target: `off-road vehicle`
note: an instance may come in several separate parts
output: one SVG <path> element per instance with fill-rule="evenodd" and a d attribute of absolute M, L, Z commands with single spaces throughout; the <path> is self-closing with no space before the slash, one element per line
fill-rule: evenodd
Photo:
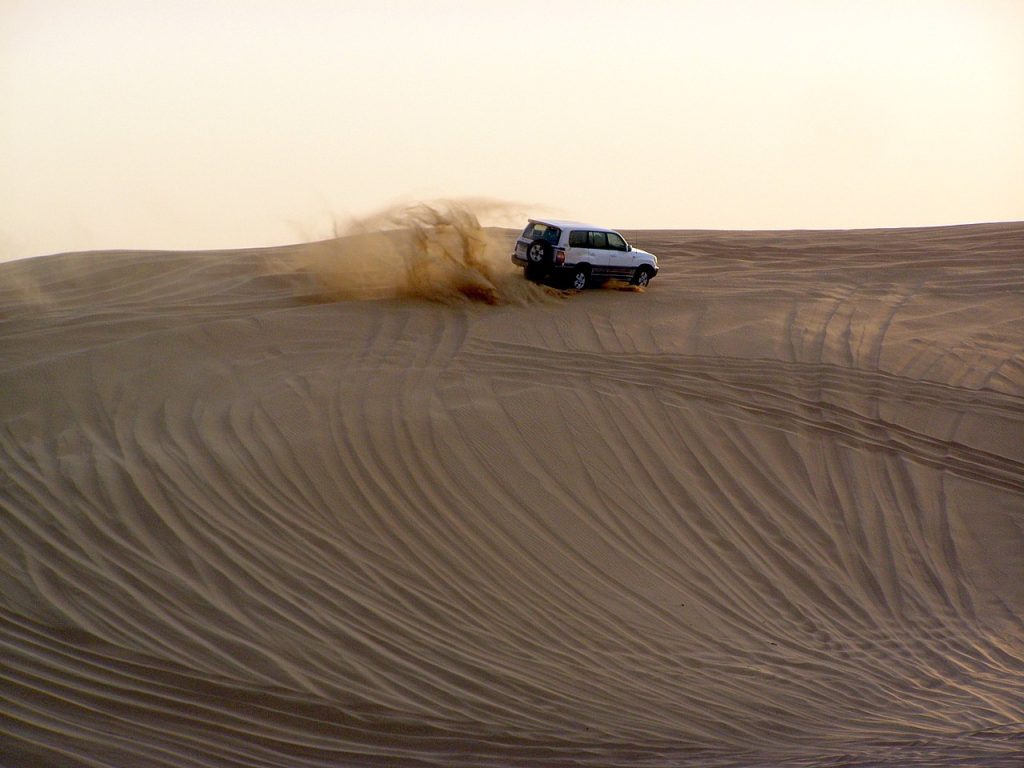
<path fill-rule="evenodd" d="M 579 222 L 548 219 L 531 219 L 516 243 L 511 261 L 524 268 L 526 278 L 538 281 L 550 280 L 566 281 L 576 291 L 610 279 L 623 280 L 644 288 L 658 273 L 657 258 L 649 252 L 630 246 L 619 232 L 613 230 Z"/>

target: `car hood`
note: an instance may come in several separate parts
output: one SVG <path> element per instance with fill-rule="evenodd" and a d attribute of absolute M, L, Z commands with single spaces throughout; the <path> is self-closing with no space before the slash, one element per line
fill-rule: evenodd
<path fill-rule="evenodd" d="M 643 257 L 647 257 L 653 260 L 654 263 L 657 264 L 657 257 L 653 254 L 645 250 L 633 246 L 632 251 L 638 256 Z"/>

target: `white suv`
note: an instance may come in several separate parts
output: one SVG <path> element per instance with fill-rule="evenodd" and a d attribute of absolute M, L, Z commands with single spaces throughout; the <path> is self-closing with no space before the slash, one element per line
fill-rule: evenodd
<path fill-rule="evenodd" d="M 573 221 L 531 219 L 518 240 L 511 258 L 514 263 L 523 267 L 526 278 L 533 280 L 567 277 L 573 289 L 581 290 L 592 284 L 610 279 L 625 280 L 644 288 L 658 272 L 657 258 L 652 254 L 629 245 L 619 233 L 613 230 Z"/>

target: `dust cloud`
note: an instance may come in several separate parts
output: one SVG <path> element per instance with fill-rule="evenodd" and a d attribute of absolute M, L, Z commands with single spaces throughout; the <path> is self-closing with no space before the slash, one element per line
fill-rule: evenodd
<path fill-rule="evenodd" d="M 392 208 L 336 228 L 334 239 L 313 244 L 291 254 L 291 268 L 310 279 L 304 299 L 322 301 L 418 298 L 444 303 L 479 302 L 490 304 L 524 304 L 547 300 L 560 294 L 555 290 L 526 281 L 509 259 L 516 234 L 514 230 L 483 227 L 479 216 L 501 210 L 504 204 L 484 201 L 445 201 Z"/>

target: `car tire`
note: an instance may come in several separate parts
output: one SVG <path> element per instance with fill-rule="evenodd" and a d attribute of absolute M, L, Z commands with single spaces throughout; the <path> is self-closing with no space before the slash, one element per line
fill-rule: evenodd
<path fill-rule="evenodd" d="M 636 270 L 632 282 L 633 285 L 643 288 L 647 287 L 650 281 L 652 274 L 650 269 L 642 266 Z"/>
<path fill-rule="evenodd" d="M 580 266 L 576 268 L 572 275 L 571 282 L 571 287 L 577 291 L 582 291 L 590 284 L 590 277 L 589 270 L 585 267 Z"/>
<path fill-rule="evenodd" d="M 527 259 L 531 264 L 540 265 L 550 264 L 552 252 L 551 246 L 548 242 L 541 240 L 531 242 L 527 249 Z"/>
<path fill-rule="evenodd" d="M 533 282 L 539 282 L 543 279 L 545 272 L 543 264 L 528 263 L 524 268 L 524 278 Z"/>

